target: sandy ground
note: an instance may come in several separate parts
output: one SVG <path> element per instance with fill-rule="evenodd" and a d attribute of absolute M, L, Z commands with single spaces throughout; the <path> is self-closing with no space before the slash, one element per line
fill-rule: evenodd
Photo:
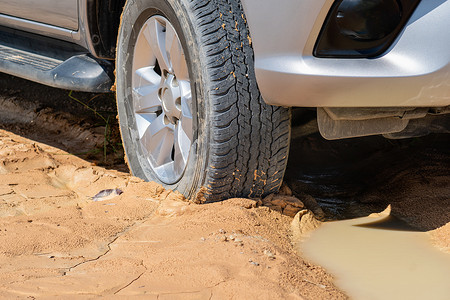
<path fill-rule="evenodd" d="M 297 256 L 290 244 L 289 231 L 291 218 L 249 199 L 232 199 L 219 203 L 203 205 L 190 204 L 179 194 L 167 191 L 155 183 L 146 183 L 125 173 L 99 167 L 59 149 L 21 137 L 0 129 L 0 297 L 5 298 L 32 296 L 38 298 L 78 296 L 142 296 L 146 299 L 208 299 L 234 298 L 241 299 L 325 299 L 346 297 L 334 287 L 330 276 L 321 268 L 310 264 Z M 99 191 L 109 188 L 119 188 L 124 192 L 110 199 L 92 200 Z"/>
<path fill-rule="evenodd" d="M 291 196 L 289 188 L 262 201 L 243 199 L 231 199 L 218 203 L 198 205 L 187 202 L 181 195 L 164 189 L 155 183 L 146 183 L 128 174 L 117 139 L 117 132 L 108 129 L 108 140 L 105 139 L 105 124 L 96 124 L 89 110 L 83 110 L 67 97 L 67 91 L 55 90 L 0 74 L 0 213 L 0 298 L 60 299 L 105 297 L 109 298 L 180 299 L 346 299 L 346 295 L 334 286 L 332 277 L 324 269 L 305 260 L 292 246 L 292 234 L 297 238 L 319 223 L 308 208 L 321 220 L 359 216 L 381 211 L 390 203 L 393 213 L 419 230 L 428 232 L 433 236 L 435 245 L 446 253 L 450 248 L 450 202 L 448 137 L 431 138 L 410 143 L 394 143 L 370 148 L 370 153 L 364 152 L 357 142 L 324 142 L 312 131 L 296 132 L 300 140 L 293 149 L 286 178 L 297 198 Z M 328 207 L 328 199 L 334 199 L 331 206 L 340 206 L 338 197 L 352 203 L 353 211 L 341 214 Z M 104 189 L 119 189 L 124 193 L 102 198 L 93 197 Z M 334 182 L 316 183 L 313 178 L 324 178 L 322 174 L 331 174 Z M 95 107 L 92 95 L 76 94 L 80 99 Z M 106 115 L 116 115 L 110 106 L 102 107 Z M 323 185 L 335 187 L 332 192 L 322 189 Z M 332 161 L 340 171 L 328 168 Z M 359 157 L 364 157 L 360 163 L 351 163 Z M 436 144 L 443 150 L 433 152 Z M 380 145 L 380 140 L 375 139 L 373 144 Z M 310 170 L 321 174 L 312 176 Z"/>

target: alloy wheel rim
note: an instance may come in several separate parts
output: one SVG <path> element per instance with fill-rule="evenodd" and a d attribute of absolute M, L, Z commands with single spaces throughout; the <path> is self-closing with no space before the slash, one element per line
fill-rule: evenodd
<path fill-rule="evenodd" d="M 138 35 L 135 46 L 132 64 L 132 89 L 133 109 L 138 135 L 138 143 L 141 150 L 154 172 L 163 183 L 170 184 L 176 183 L 182 176 L 188 163 L 190 149 L 192 144 L 193 138 L 192 94 L 189 75 L 186 60 L 180 39 L 171 23 L 163 16 L 156 15 L 149 18 L 142 27 Z"/>

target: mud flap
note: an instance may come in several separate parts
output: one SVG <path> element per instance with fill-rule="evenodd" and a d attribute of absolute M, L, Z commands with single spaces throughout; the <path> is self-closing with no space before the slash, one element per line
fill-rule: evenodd
<path fill-rule="evenodd" d="M 385 117 L 368 119 L 354 120 L 336 120 L 331 118 L 325 108 L 317 108 L 317 119 L 320 133 L 325 139 L 332 140 L 346 138 L 358 137 L 370 135 L 393 133 L 399 132 L 405 129 L 409 123 L 409 119 L 396 117 Z"/>

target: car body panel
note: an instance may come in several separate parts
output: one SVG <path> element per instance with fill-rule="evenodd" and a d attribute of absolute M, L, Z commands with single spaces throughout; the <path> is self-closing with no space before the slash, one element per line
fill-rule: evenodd
<path fill-rule="evenodd" d="M 78 0 L 62 0 L 58 1 L 50 0 L 22 0 L 18 1 L 0 0 L 0 14 L 12 16 L 28 20 L 39 22 L 64 28 L 74 30 L 78 29 Z"/>
<path fill-rule="evenodd" d="M 255 70 L 259 87 L 266 102 L 272 105 L 310 107 L 394 107 L 445 106 L 450 105 L 450 17 L 450 0 L 427 0 L 420 3 L 405 27 L 390 48 L 380 57 L 369 59 L 347 59 L 317 58 L 312 55 L 314 45 L 333 0 L 279 0 L 274 8 L 272 0 L 242 0 L 251 34 L 252 43 L 255 53 Z"/>
<path fill-rule="evenodd" d="M 275 7 L 273 0 L 242 0 L 251 34 L 250 40 L 255 51 L 255 70 L 259 88 L 266 102 L 273 105 L 307 107 L 438 107 L 450 105 L 450 18 L 450 0 L 431 0 L 421 1 L 416 10 L 396 40 L 384 55 L 370 59 L 348 59 L 318 58 L 313 56 L 313 49 L 323 23 L 334 0 L 278 0 Z M 21 11 L 17 1 L 0 0 L 0 25 L 74 43 L 86 48 L 91 54 L 97 57 L 90 35 L 88 23 L 88 0 L 66 0 L 62 1 L 42 0 L 24 0 L 28 6 L 27 11 Z M 34 10 L 35 17 L 29 15 Z M 22 0 L 20 7 L 25 6 Z"/>
<path fill-rule="evenodd" d="M 49 37 L 56 39 L 70 42 L 74 42 L 74 36 L 77 32 L 73 30 L 63 28 L 34 21 L 23 19 L 8 15 L 0 14 L 0 26 L 2 26 L 22 31 L 36 34 Z"/>
<path fill-rule="evenodd" d="M 88 2 L 91 0 L 64 0 L 63 2 L 72 3 L 67 7 L 71 7 L 73 13 L 76 13 L 77 18 L 76 22 L 77 24 L 76 28 L 71 29 L 62 27 L 55 24 L 49 24 L 50 22 L 45 23 L 37 21 L 21 18 L 17 16 L 7 15 L 2 13 L 3 10 L 0 7 L 0 26 L 6 27 L 43 36 L 76 44 L 85 48 L 95 57 L 97 56 L 91 41 L 88 23 Z M 9 0 L 0 0 L 5 2 L 14 2 Z M 73 7 L 74 3 L 77 6 Z M 54 1 L 49 0 L 50 3 Z M 53 13 L 47 13 L 51 15 Z"/>

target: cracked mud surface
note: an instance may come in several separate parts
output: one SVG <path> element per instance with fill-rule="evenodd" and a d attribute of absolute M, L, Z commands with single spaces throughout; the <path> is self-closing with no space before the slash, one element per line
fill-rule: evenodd
<path fill-rule="evenodd" d="M 218 203 L 199 205 L 187 203 L 181 195 L 165 190 L 157 184 L 144 182 L 128 174 L 117 139 L 117 132 L 110 131 L 111 140 L 105 138 L 106 127 L 87 110 L 67 97 L 68 92 L 48 88 L 0 73 L 0 214 L 0 298 L 85 298 L 208 299 L 346 299 L 346 295 L 334 286 L 333 279 L 324 269 L 299 256 L 291 242 L 292 216 L 299 212 L 314 221 L 301 228 L 315 227 L 318 223 L 304 207 L 311 209 L 320 219 L 353 217 L 379 212 L 390 203 L 395 214 L 420 229 L 431 233 L 438 247 L 449 252 L 449 209 L 448 150 L 434 154 L 428 144 L 447 144 L 448 139 L 423 140 L 413 153 L 414 160 L 397 160 L 404 150 L 415 145 L 406 143 L 387 149 L 376 140 L 371 152 L 341 152 L 359 144 L 350 142 L 322 144 L 312 130 L 295 146 L 288 172 L 288 182 L 300 200 L 290 195 L 289 188 L 283 187 L 283 196 L 269 197 L 260 202 L 246 199 L 231 199 Z M 114 102 L 79 92 L 76 97 L 112 119 L 115 115 Z M 121 189 L 122 194 L 94 201 L 93 197 L 104 189 Z M 329 162 L 337 162 L 349 167 L 339 169 L 341 173 L 329 168 Z M 349 164 L 346 160 L 359 159 L 367 154 L 370 159 L 359 164 Z M 339 200 L 351 202 L 353 208 L 350 213 Z M 375 170 L 375 165 L 380 165 L 383 171 L 372 173 L 361 170 Z M 311 149 L 326 156 L 308 156 Z M 394 154 L 387 159 L 380 159 L 388 153 Z M 318 199 L 323 211 L 310 195 Z M 296 164 L 303 166 L 300 175 Z M 340 179 L 327 182 L 333 176 Z M 316 170 L 328 175 L 315 174 Z M 334 187 L 329 191 L 323 186 Z"/>
<path fill-rule="evenodd" d="M 197 205 L 186 202 L 180 194 L 165 190 L 155 183 L 146 183 L 125 173 L 99 167 L 59 149 L 21 137 L 0 129 L 0 266 L 0 297 L 5 298 L 30 296 L 37 297 L 88 295 L 93 296 L 121 296 L 144 295 L 160 299 L 215 298 L 219 299 L 235 297 L 243 299 L 258 298 L 314 298 L 345 297 L 333 286 L 330 276 L 321 268 L 310 264 L 297 257 L 289 243 L 288 230 L 291 218 L 264 206 L 256 207 L 256 201 L 245 199 L 231 199 L 220 203 Z M 92 196 L 106 188 L 120 188 L 124 193 L 108 200 L 93 201 Z"/>

